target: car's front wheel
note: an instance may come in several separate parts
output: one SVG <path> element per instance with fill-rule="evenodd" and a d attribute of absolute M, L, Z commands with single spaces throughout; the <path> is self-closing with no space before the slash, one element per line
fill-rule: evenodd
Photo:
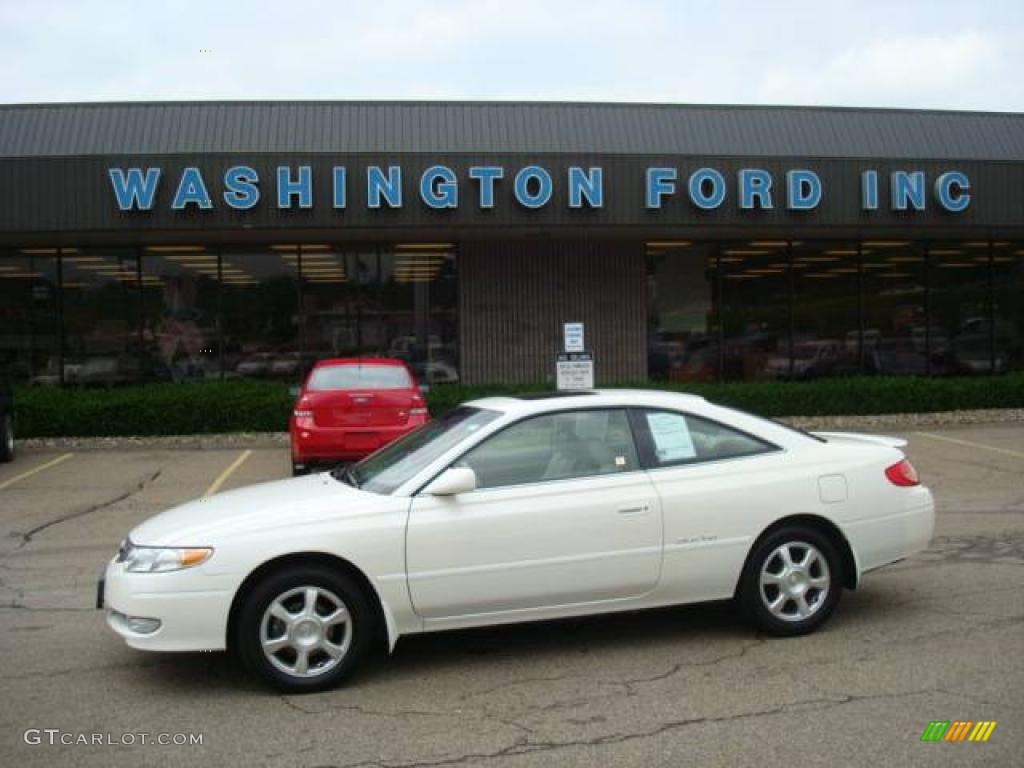
<path fill-rule="evenodd" d="M 323 566 L 288 566 L 261 581 L 249 593 L 242 605 L 237 627 L 236 644 L 241 659 L 249 670 L 280 690 L 299 693 L 324 690 L 337 685 L 353 671 L 367 654 L 374 636 L 374 613 L 363 590 L 345 574 Z"/>
<path fill-rule="evenodd" d="M 4 413 L 0 418 L 0 462 L 8 462 L 13 460 L 15 451 L 13 416 L 9 413 Z"/>
<path fill-rule="evenodd" d="M 835 547 L 827 536 L 812 528 L 793 526 L 775 531 L 758 543 L 748 559 L 741 581 L 739 599 L 745 614 L 759 628 L 772 635 L 785 636 L 804 634 L 814 631 L 825 622 L 839 602 L 843 583 L 842 564 Z"/>

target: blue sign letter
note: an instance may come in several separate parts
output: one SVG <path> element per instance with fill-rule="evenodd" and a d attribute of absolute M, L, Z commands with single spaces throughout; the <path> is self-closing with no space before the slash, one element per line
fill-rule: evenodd
<path fill-rule="evenodd" d="M 376 209 L 380 208 L 382 198 L 390 208 L 402 208 L 401 171 L 400 166 L 389 166 L 386 178 L 380 166 L 368 166 L 367 171 L 367 204 L 369 208 Z"/>
<path fill-rule="evenodd" d="M 151 210 L 155 194 L 161 173 L 161 168 L 147 168 L 144 179 L 140 168 L 128 168 L 127 175 L 119 168 L 109 168 L 108 173 L 120 211 L 126 211 L 135 208 L 142 210 Z"/>
<path fill-rule="evenodd" d="M 299 175 L 297 180 L 292 180 L 290 176 L 290 167 L 280 165 L 277 169 L 277 208 L 282 209 L 292 208 L 292 198 L 298 195 L 300 208 L 307 209 L 312 207 L 312 174 L 310 166 L 302 166 L 298 167 Z"/>
<path fill-rule="evenodd" d="M 581 167 L 572 166 L 568 168 L 569 208 L 579 209 L 583 207 L 582 198 L 586 198 L 588 206 L 592 208 L 603 208 L 603 172 L 601 167 L 590 167 L 586 173 Z"/>
<path fill-rule="evenodd" d="M 902 171 L 896 171 L 891 174 L 891 209 L 898 211 L 904 211 L 911 207 L 917 210 L 925 210 L 925 174 L 921 171 L 908 172 Z"/>
<path fill-rule="evenodd" d="M 738 173 L 738 177 L 740 204 L 741 209 L 750 210 L 758 207 L 768 210 L 773 208 L 771 196 L 772 177 L 770 173 L 764 170 L 756 169 L 741 169 Z M 755 198 L 758 204 L 755 206 Z"/>
<path fill-rule="evenodd" d="M 254 169 L 248 166 L 233 166 L 226 171 L 224 177 L 225 190 L 222 195 L 226 204 L 233 209 L 242 210 L 250 209 L 256 205 L 260 196 L 258 188 L 258 174 Z"/>
<path fill-rule="evenodd" d="M 965 173 L 958 171 L 952 171 L 941 174 L 935 181 L 934 188 L 935 197 L 941 206 L 946 210 L 952 212 L 960 212 L 966 209 L 970 203 L 971 195 L 967 192 L 970 188 L 969 179 Z"/>
<path fill-rule="evenodd" d="M 721 173 L 711 168 L 700 168 L 689 177 L 688 188 L 689 198 L 694 205 L 703 210 L 712 210 L 720 207 L 726 196 L 726 187 L 725 180 Z M 705 194 L 705 187 L 708 183 L 712 186 L 709 194 Z"/>
<path fill-rule="evenodd" d="M 212 202 L 199 169 L 195 167 L 186 167 L 183 172 L 172 205 L 173 210 L 182 210 L 189 204 L 196 204 L 199 208 L 204 210 L 212 208 Z"/>
<path fill-rule="evenodd" d="M 676 170 L 672 168 L 655 167 L 646 169 L 646 209 L 660 209 L 662 204 L 662 198 L 666 195 L 674 194 L 675 188 Z"/>
<path fill-rule="evenodd" d="M 787 206 L 790 210 L 803 211 L 812 210 L 819 205 L 822 195 L 822 187 L 819 176 L 814 172 L 809 170 L 789 170 L 787 174 Z"/>
<path fill-rule="evenodd" d="M 527 208 L 534 209 L 544 206 L 550 200 L 552 193 L 552 181 L 550 175 L 544 168 L 537 166 L 526 166 L 517 173 L 514 184 L 514 192 L 517 202 Z M 537 189 L 535 193 L 530 193 L 530 184 L 531 180 L 535 180 Z"/>
<path fill-rule="evenodd" d="M 346 206 L 346 168 L 343 166 L 336 166 L 332 168 L 333 184 L 333 208 L 338 209 L 344 209 Z"/>
<path fill-rule="evenodd" d="M 492 166 L 474 166 L 469 169 L 468 175 L 472 179 L 479 180 L 479 207 L 483 209 L 489 209 L 494 207 L 494 193 L 495 181 L 504 177 L 504 172 L 502 167 Z"/>
<path fill-rule="evenodd" d="M 861 203 L 862 209 L 870 211 L 877 210 L 879 206 L 878 195 L 878 172 L 875 170 L 864 170 L 861 175 Z"/>
<path fill-rule="evenodd" d="M 441 165 L 435 165 L 424 171 L 420 183 L 420 196 L 429 207 L 436 209 L 447 208 L 458 208 L 458 191 L 456 175 L 449 167 Z"/>

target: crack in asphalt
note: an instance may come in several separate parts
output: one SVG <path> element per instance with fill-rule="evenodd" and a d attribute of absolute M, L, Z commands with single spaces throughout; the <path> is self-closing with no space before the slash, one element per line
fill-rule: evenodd
<path fill-rule="evenodd" d="M 409 762 L 397 762 L 374 760 L 351 763 L 317 766 L 317 768 L 433 768 L 464 764 L 474 764 L 478 761 L 499 759 L 507 757 L 581 747 L 602 746 L 652 738 L 662 734 L 696 725 L 705 725 L 748 720 L 805 710 L 809 707 L 819 707 L 822 711 L 862 701 L 871 700 L 906 698 L 940 691 L 930 688 L 900 693 L 874 694 L 866 695 L 844 694 L 834 697 L 814 698 L 795 701 L 767 709 L 718 717 L 699 717 L 671 720 L 648 730 L 604 735 L 586 739 L 574 739 L 562 741 L 533 741 L 526 737 L 517 738 L 509 745 L 491 752 L 476 752 L 453 756 L 442 757 L 435 760 L 420 760 Z"/>
<path fill-rule="evenodd" d="M 20 543 L 17 548 L 20 549 L 30 542 L 35 535 L 53 526 L 94 513 L 136 495 L 158 479 L 162 473 L 162 467 L 151 475 L 142 479 L 135 487 L 128 490 L 111 499 L 78 511 L 72 512 L 41 524 L 22 534 Z"/>

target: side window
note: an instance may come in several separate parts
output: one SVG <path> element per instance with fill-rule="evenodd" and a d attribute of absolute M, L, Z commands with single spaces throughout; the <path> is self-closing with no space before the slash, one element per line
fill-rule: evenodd
<path fill-rule="evenodd" d="M 734 458 L 759 454 L 776 450 L 775 446 L 744 433 L 718 423 L 697 416 L 666 411 L 643 411 L 642 424 L 649 437 L 653 466 L 662 466 Z"/>
<path fill-rule="evenodd" d="M 477 476 L 478 488 L 489 488 L 600 475 L 637 470 L 639 463 L 626 412 L 621 410 L 591 410 L 558 413 L 533 417 L 509 427 L 468 452 L 459 463 L 472 468 Z"/>

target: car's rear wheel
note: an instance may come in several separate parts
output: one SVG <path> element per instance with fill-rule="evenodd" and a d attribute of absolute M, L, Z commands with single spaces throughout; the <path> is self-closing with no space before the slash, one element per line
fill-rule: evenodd
<path fill-rule="evenodd" d="M 793 526 L 775 531 L 758 543 L 748 559 L 741 581 L 739 599 L 745 614 L 759 628 L 772 635 L 787 636 L 804 634 L 814 631 L 826 621 L 839 602 L 844 581 L 841 560 L 835 547 L 828 536 L 812 528 Z"/>
<path fill-rule="evenodd" d="M 13 416 L 9 413 L 4 413 L 0 419 L 0 462 L 10 462 L 14 457 L 15 450 Z"/>
<path fill-rule="evenodd" d="M 354 670 L 369 651 L 374 635 L 374 613 L 364 591 L 347 576 L 325 566 L 289 566 L 271 575 L 256 585 L 244 600 L 237 625 L 236 644 L 241 659 L 249 670 L 280 690 L 297 693 L 319 691 L 336 686 Z"/>

